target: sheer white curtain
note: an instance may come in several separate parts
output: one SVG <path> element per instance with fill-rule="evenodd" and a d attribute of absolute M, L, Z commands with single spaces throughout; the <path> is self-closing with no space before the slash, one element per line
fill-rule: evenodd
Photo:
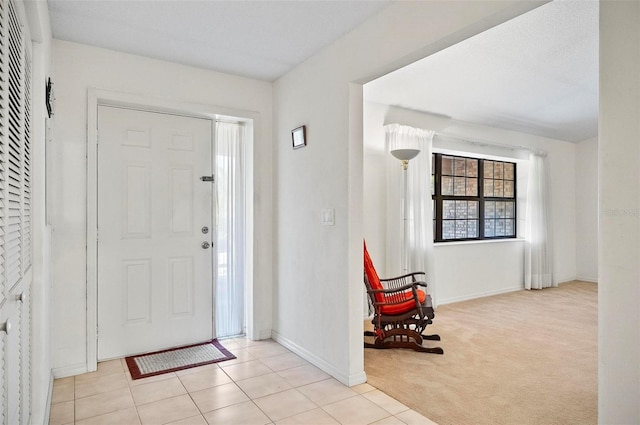
<path fill-rule="evenodd" d="M 530 165 L 527 195 L 525 260 L 525 289 L 540 289 L 557 285 L 553 279 L 553 253 L 551 211 L 548 160 L 546 153 L 542 152 L 535 152 L 530 155 Z"/>
<path fill-rule="evenodd" d="M 215 248 L 215 320 L 217 337 L 222 337 L 238 335 L 244 333 L 244 298 L 245 276 L 245 174 L 243 128 L 239 123 L 216 122 L 216 153 L 215 157 L 216 197 L 216 216 L 217 228 Z"/>
<path fill-rule="evenodd" d="M 408 204 L 407 213 L 409 229 L 406 244 L 409 271 L 425 271 L 429 291 L 435 301 L 435 265 L 433 247 L 433 205 L 431 187 L 432 143 L 435 132 L 396 124 L 385 125 L 387 151 L 404 148 L 419 149 L 420 153 L 413 159 L 409 161 L 407 172 L 407 194 Z M 389 153 L 387 163 L 387 271 L 393 275 L 400 275 L 403 268 L 401 257 L 403 238 L 403 172 L 401 162 Z"/>

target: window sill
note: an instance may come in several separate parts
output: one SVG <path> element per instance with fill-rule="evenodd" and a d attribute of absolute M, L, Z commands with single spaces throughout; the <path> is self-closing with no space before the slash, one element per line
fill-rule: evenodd
<path fill-rule="evenodd" d="M 469 245 L 478 244 L 508 243 L 510 243 L 519 242 L 517 243 L 525 242 L 525 238 L 510 238 L 508 239 L 502 239 L 480 240 L 475 240 L 451 242 L 435 242 L 434 245 L 435 247 L 448 246 Z"/>

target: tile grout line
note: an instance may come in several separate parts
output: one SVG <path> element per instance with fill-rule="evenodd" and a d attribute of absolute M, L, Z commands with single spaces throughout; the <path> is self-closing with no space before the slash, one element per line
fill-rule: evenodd
<path fill-rule="evenodd" d="M 292 354 L 290 350 L 261 357 L 253 356 L 249 349 L 254 346 L 248 345 L 243 347 L 239 345 L 234 349 L 244 351 L 255 358 L 239 361 L 224 368 L 221 365 L 225 362 L 216 363 L 216 370 L 221 370 L 234 386 L 241 391 L 264 416 L 274 423 L 275 422 L 255 401 L 284 392 L 292 389 L 305 399 L 310 402 L 314 408 L 278 419 L 279 420 L 284 420 L 300 414 L 314 410 L 319 409 L 340 424 L 339 419 L 331 414 L 324 408 L 332 403 L 322 406 L 310 399 L 300 391 L 300 388 L 331 379 L 331 376 L 315 381 L 296 386 L 284 377 L 280 375 L 280 373 L 300 367 L 309 366 L 315 366 L 308 362 L 300 365 L 290 366 L 286 363 L 276 363 L 276 370 L 268 365 L 264 360 Z M 74 375 L 69 383 L 71 388 L 73 407 L 73 423 L 77 423 L 77 401 L 90 397 L 117 391 L 127 388 L 129 397 L 132 400 L 138 421 L 142 423 L 137 404 L 133 396 L 134 382 L 127 375 L 128 367 L 123 362 L 124 358 L 119 358 L 120 371 L 115 372 L 109 367 L 104 374 L 97 374 L 91 377 L 87 382 L 109 376 L 114 376 L 121 373 L 127 384 L 125 387 L 101 393 L 88 395 L 81 398 L 77 398 L 76 386 L 78 383 Z M 259 377 L 268 374 L 272 374 L 284 380 L 291 388 L 282 389 L 260 397 L 252 398 L 239 384 L 239 382 Z M 262 365 L 268 372 L 261 375 L 252 376 L 237 380 L 233 379 L 229 373 L 225 369 L 230 367 L 237 366 L 256 360 L 259 362 L 255 364 Z M 365 396 L 366 394 L 379 389 L 372 386 L 370 391 L 359 392 L 336 402 L 347 400 L 359 396 L 371 402 L 387 413 L 386 417 L 378 420 L 393 418 L 405 424 L 406 422 L 398 417 L 397 414 L 403 414 L 412 410 L 406 405 L 404 410 L 395 414 L 386 409 L 380 404 L 372 400 Z M 186 387 L 180 375 L 175 374 L 167 379 L 168 380 L 176 377 L 180 383 L 180 387 L 189 397 L 192 402 L 196 407 L 199 414 L 192 417 L 200 416 L 206 423 L 205 414 L 196 403 L 190 391 Z M 115 413 L 124 410 L 129 409 L 129 407 L 124 407 L 119 409 L 82 419 L 84 420 Z M 217 410 L 236 405 L 241 403 L 234 403 L 205 413 L 209 413 Z M 166 380 L 158 380 L 139 385 L 158 383 Z M 178 397 L 185 394 L 180 394 L 169 398 Z M 79 385 L 85 384 L 84 378 Z M 191 417 L 180 419 L 180 420 L 189 419 Z M 283 370 L 279 368 L 286 366 Z M 397 400 L 391 397 L 394 401 L 398 402 Z M 65 402 L 59 402 L 55 404 L 60 404 Z"/>
<path fill-rule="evenodd" d="M 261 397 L 255 398 L 255 399 L 249 396 L 236 381 L 227 374 L 232 381 L 249 399 L 272 423 L 277 422 L 269 416 L 265 411 L 258 406 L 255 400 L 263 398 L 290 390 L 295 390 L 301 395 L 312 403 L 317 407 L 315 408 L 322 408 L 311 400 L 298 390 L 298 387 L 293 386 L 291 383 L 284 378 L 276 371 L 263 362 L 261 358 L 256 358 L 257 362 L 258 361 L 273 373 L 283 379 L 287 384 L 291 385 L 292 388 L 280 391 Z M 282 353 L 271 356 L 267 356 L 263 357 L 264 358 L 277 356 L 287 354 L 292 352 L 288 349 L 287 352 Z M 279 419 L 282 420 L 296 415 L 292 415 Z M 264 375 L 259 375 L 249 378 L 244 379 L 250 379 Z M 286 370 L 294 368 L 294 367 L 282 370 Z M 226 373 L 226 371 L 222 370 Z"/>
<path fill-rule="evenodd" d="M 255 400 L 246 393 L 237 383 L 225 370 L 221 368 L 223 371 L 231 380 L 247 397 L 252 404 L 269 419 L 271 423 L 275 423 L 275 421 L 255 403 Z M 274 371 L 260 360 L 261 359 L 256 359 L 262 364 L 274 373 L 277 373 Z M 247 363 L 245 362 L 240 362 L 243 363 Z M 235 365 L 230 365 L 233 366 Z M 246 378 L 249 379 L 251 378 Z"/>

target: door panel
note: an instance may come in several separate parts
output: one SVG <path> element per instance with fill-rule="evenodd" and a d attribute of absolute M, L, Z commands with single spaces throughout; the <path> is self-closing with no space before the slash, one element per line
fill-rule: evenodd
<path fill-rule="evenodd" d="M 111 107 L 99 106 L 98 118 L 98 356 L 101 360 L 207 340 L 213 337 L 212 250 L 200 247 L 203 242 L 211 243 L 211 236 L 202 234 L 200 230 L 203 226 L 212 227 L 212 183 L 200 181 L 200 176 L 213 174 L 211 164 L 212 124 L 209 120 Z"/>
<path fill-rule="evenodd" d="M 30 334 L 31 330 L 30 319 L 30 283 L 32 279 L 31 269 L 29 269 L 18 283 L 9 291 L 4 303 L 0 307 L 3 312 L 0 316 L 0 324 L 10 323 L 10 332 L 0 332 L 1 344 L 4 363 L 3 372 L 4 385 L 6 389 L 2 412 L 6 424 L 25 424 L 29 422 L 30 414 Z"/>

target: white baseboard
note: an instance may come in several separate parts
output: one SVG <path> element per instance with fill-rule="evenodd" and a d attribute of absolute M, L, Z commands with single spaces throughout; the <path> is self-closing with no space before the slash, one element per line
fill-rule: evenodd
<path fill-rule="evenodd" d="M 557 277 L 554 279 L 554 283 L 559 284 L 560 284 L 573 281 L 579 279 L 575 276 L 564 276 L 562 277 Z"/>
<path fill-rule="evenodd" d="M 271 339 L 272 337 L 272 330 L 270 329 L 264 329 L 259 332 L 259 339 L 262 340 L 267 339 Z"/>
<path fill-rule="evenodd" d="M 45 407 L 43 424 L 49 424 L 50 422 L 50 415 L 51 407 L 53 392 L 54 377 L 53 370 L 50 373 L 50 380 L 49 385 L 46 405 Z"/>
<path fill-rule="evenodd" d="M 598 283 L 598 282 L 597 278 L 589 277 L 576 277 L 575 280 L 588 282 L 593 283 Z"/>
<path fill-rule="evenodd" d="M 272 338 L 281 345 L 287 348 L 301 357 L 330 375 L 342 383 L 348 386 L 352 386 L 364 383 L 367 379 L 364 370 L 355 374 L 346 374 L 321 358 L 279 334 L 275 331 L 272 331 Z"/>
<path fill-rule="evenodd" d="M 442 299 L 439 299 L 437 304 L 438 306 L 448 304 L 464 301 L 486 297 L 506 293 L 519 291 L 524 289 L 524 286 L 516 286 L 518 287 L 513 287 L 496 290 L 467 295 Z"/>
<path fill-rule="evenodd" d="M 60 368 L 56 368 L 52 370 L 53 375 L 55 379 L 78 375 L 83 374 L 88 372 L 87 365 L 83 363 L 84 364 L 79 364 Z"/>
<path fill-rule="evenodd" d="M 49 378 L 47 394 L 45 402 L 45 405 L 40 408 L 34 407 L 32 410 L 32 415 L 29 420 L 28 424 L 39 424 L 46 425 L 50 423 L 50 417 L 51 407 L 53 392 L 53 388 L 54 378 L 53 371 L 50 371 Z M 37 412 L 34 416 L 34 411 Z"/>

